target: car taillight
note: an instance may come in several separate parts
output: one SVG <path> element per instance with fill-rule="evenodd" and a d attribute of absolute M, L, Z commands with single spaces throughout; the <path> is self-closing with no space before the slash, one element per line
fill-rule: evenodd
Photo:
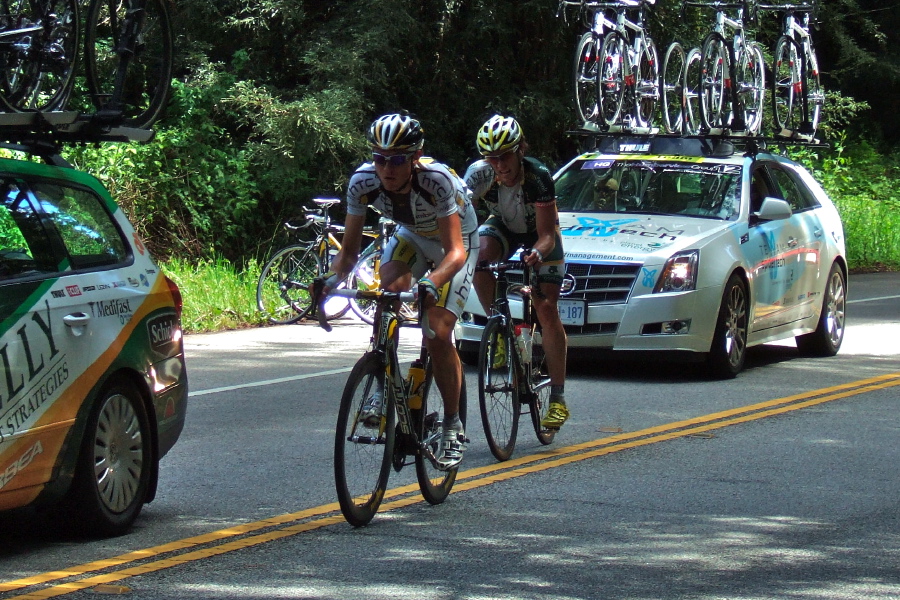
<path fill-rule="evenodd" d="M 168 277 L 164 276 L 167 284 L 172 295 L 175 307 L 180 319 L 182 313 L 183 301 L 181 293 L 179 288 L 175 282 Z"/>

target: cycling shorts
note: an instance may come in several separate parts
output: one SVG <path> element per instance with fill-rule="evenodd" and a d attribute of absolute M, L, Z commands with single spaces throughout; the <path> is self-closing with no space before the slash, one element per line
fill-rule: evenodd
<path fill-rule="evenodd" d="M 502 248 L 503 256 L 509 258 L 519 247 L 532 248 L 538 239 L 537 231 L 522 233 L 514 233 L 507 228 L 499 216 L 492 215 L 480 226 L 478 233 L 480 237 L 489 237 L 498 241 Z M 538 282 L 561 286 L 565 270 L 564 254 L 560 232 L 558 227 L 554 235 L 554 249 L 542 261 L 537 273 Z"/>
<path fill-rule="evenodd" d="M 385 247 L 382 258 L 382 264 L 392 261 L 399 261 L 407 264 L 414 279 L 419 280 L 436 265 L 440 263 L 444 256 L 444 249 L 439 239 L 426 237 L 417 234 L 401 224 Z M 462 313 L 472 286 L 474 270 L 477 263 L 479 245 L 476 231 L 462 237 L 467 254 L 465 263 L 452 279 L 438 290 L 439 294 L 437 305 L 449 310 L 458 318 Z"/>

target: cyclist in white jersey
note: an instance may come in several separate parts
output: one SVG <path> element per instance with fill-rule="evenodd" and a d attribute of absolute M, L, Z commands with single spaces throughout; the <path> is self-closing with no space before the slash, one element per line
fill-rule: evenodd
<path fill-rule="evenodd" d="M 479 248 L 477 217 L 470 201 L 470 192 L 460 177 L 449 167 L 423 156 L 424 135 L 420 123 L 409 116 L 391 113 L 374 121 L 366 135 L 373 152 L 373 160 L 358 167 L 349 181 L 343 246 L 333 262 L 334 274 L 329 274 L 326 290 L 345 278 L 357 261 L 367 207 L 371 207 L 398 223 L 398 228 L 384 250 L 380 272 L 382 288 L 392 291 L 410 290 L 414 277 L 428 292 L 425 305 L 429 327 L 435 334 L 425 341 L 434 366 L 434 378 L 443 399 L 445 416 L 439 463 L 442 468 L 451 469 L 461 461 L 466 439 L 459 413 L 459 399 L 463 374 L 461 363 L 452 339 L 452 332 L 470 291 Z M 383 409 L 383 392 L 379 390 L 367 403 L 359 418 L 366 425 L 375 425 Z"/>

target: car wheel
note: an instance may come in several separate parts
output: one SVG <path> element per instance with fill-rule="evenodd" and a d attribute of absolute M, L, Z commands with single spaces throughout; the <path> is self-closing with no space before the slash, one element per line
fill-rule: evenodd
<path fill-rule="evenodd" d="M 148 416 L 142 398 L 134 386 L 124 382 L 118 382 L 104 389 L 90 414 L 76 465 L 72 487 L 63 503 L 63 512 L 71 529 L 78 533 L 96 537 L 123 535 L 137 518 L 146 499 L 153 470 L 152 442 Z"/>
<path fill-rule="evenodd" d="M 734 378 L 742 369 L 745 361 L 748 321 L 748 297 L 746 285 L 740 275 L 732 274 L 725 287 L 718 315 L 716 327 L 707 361 L 710 374 L 718 378 Z"/>
<path fill-rule="evenodd" d="M 459 356 L 462 362 L 463 363 L 469 366 L 478 366 L 479 356 L 478 348 L 480 344 L 471 342 L 457 341 L 456 345 Z"/>
<path fill-rule="evenodd" d="M 835 356 L 839 350 L 844 336 L 846 312 L 846 286 L 843 272 L 839 265 L 835 264 L 831 268 L 825 288 L 822 309 L 816 330 L 811 333 L 795 337 L 798 349 L 802 354 L 810 356 Z"/>

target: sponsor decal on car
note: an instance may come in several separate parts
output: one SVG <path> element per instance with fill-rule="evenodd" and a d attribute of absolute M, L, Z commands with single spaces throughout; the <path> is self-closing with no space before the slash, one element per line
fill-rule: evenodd
<path fill-rule="evenodd" d="M 176 315 L 173 314 L 169 315 L 161 315 L 147 321 L 147 330 L 151 349 L 155 352 L 162 355 L 167 356 L 171 355 L 177 344 L 176 332 L 178 331 L 178 323 Z"/>

